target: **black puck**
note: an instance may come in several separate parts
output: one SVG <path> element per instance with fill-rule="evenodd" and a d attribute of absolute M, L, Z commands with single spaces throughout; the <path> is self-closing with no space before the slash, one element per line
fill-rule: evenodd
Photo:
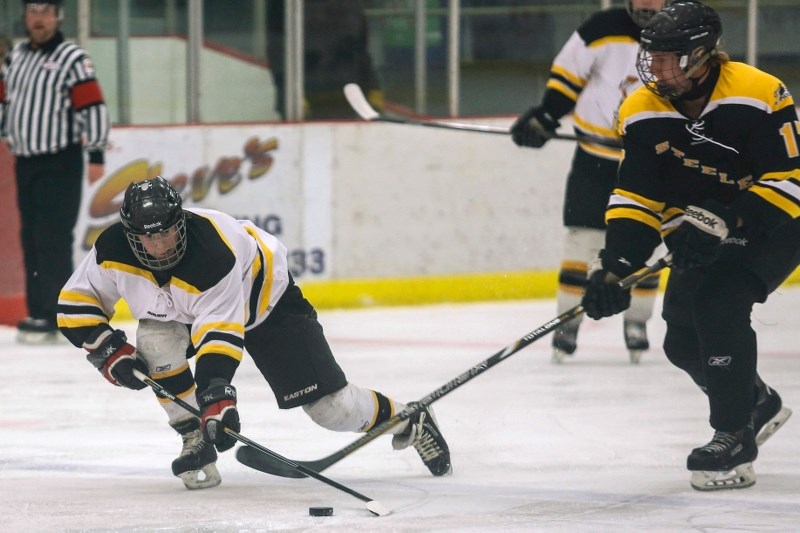
<path fill-rule="evenodd" d="M 309 516 L 333 516 L 333 507 L 309 507 Z"/>

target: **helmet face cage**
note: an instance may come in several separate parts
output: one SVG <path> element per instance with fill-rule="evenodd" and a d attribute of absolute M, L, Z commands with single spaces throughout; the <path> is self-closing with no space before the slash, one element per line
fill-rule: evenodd
<path fill-rule="evenodd" d="M 166 270 L 178 264 L 186 252 L 187 242 L 185 219 L 180 196 L 167 181 L 159 176 L 151 180 L 131 183 L 126 191 L 120 214 L 125 233 L 130 247 L 139 262 L 151 270 Z"/>
<path fill-rule="evenodd" d="M 657 95 L 668 98 L 676 98 L 688 89 L 677 82 L 689 77 L 714 54 L 722 31 L 720 19 L 714 10 L 704 5 L 692 2 L 677 2 L 668 6 L 654 16 L 641 34 L 639 51 L 636 65 L 638 74 L 646 87 Z M 652 72 L 653 58 L 654 53 L 672 53 L 678 58 L 677 69 L 662 74 L 661 79 Z"/>
<path fill-rule="evenodd" d="M 181 216 L 178 222 L 166 230 L 152 234 L 140 235 L 126 232 L 129 244 L 140 263 L 152 270 L 167 270 L 177 265 L 185 254 L 187 245 L 185 222 L 185 216 Z M 154 255 L 148 252 L 148 248 L 152 250 L 163 250 L 163 252 Z"/>

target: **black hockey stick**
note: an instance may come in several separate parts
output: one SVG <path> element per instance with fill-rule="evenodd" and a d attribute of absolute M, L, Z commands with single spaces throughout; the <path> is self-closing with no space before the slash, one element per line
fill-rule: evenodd
<path fill-rule="evenodd" d="M 287 468 L 287 463 L 293 462 L 318 472 L 326 469 L 362 447 L 401 422 L 409 418 L 425 405 L 429 405 L 551 332 L 559 326 L 581 315 L 585 310 L 579 304 L 507 346 L 487 359 L 477 364 L 421 399 L 367 432 L 357 440 L 324 458 L 313 461 L 276 461 L 273 457 L 260 453 L 255 449 L 241 446 L 237 451 L 237 460 L 249 467 L 274 475 L 293 478 L 303 477 L 298 468 Z M 668 266 L 671 260 L 671 254 L 667 254 L 652 265 L 646 266 L 617 283 L 623 288 L 630 288 L 649 276 Z"/>
<path fill-rule="evenodd" d="M 298 473 L 293 477 L 312 477 L 326 484 L 357 498 L 366 503 L 366 508 L 376 516 L 385 516 L 391 514 L 391 510 L 379 502 L 322 475 L 308 467 L 286 458 L 225 426 L 224 431 L 232 437 L 253 449 L 257 450 L 266 457 L 283 464 L 286 469 L 293 469 Z M 149 386 L 158 394 L 170 400 L 199 418 L 201 414 L 199 410 L 173 394 L 139 370 L 133 369 L 134 376 Z"/>
<path fill-rule="evenodd" d="M 368 102 L 361 88 L 355 83 L 346 84 L 343 90 L 346 98 L 353 109 L 363 120 L 374 122 L 385 122 L 389 123 L 430 127 L 444 129 L 494 134 L 511 135 L 510 129 L 484 125 L 459 123 L 451 122 L 443 122 L 410 118 L 405 117 L 401 118 L 390 117 L 379 113 Z M 621 142 L 593 136 L 564 134 L 554 132 L 549 134 L 549 138 L 558 140 L 583 141 L 613 148 L 621 148 Z"/>

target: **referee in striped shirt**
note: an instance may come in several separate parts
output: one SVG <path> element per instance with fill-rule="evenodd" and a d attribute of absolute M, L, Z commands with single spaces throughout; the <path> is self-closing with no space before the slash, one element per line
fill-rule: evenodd
<path fill-rule="evenodd" d="M 109 132 L 109 117 L 91 60 L 83 49 L 65 40 L 59 28 L 63 15 L 61 0 L 47 2 L 24 2 L 24 21 L 29 40 L 16 46 L 6 60 L 5 78 L 0 84 L 0 136 L 16 157 L 15 166 L 21 222 L 21 237 L 26 275 L 26 295 L 29 317 L 18 324 L 17 342 L 32 344 L 57 342 L 62 339 L 56 325 L 56 308 L 58 293 L 73 271 L 72 255 L 73 233 L 79 212 L 84 172 L 84 147 L 88 152 L 88 179 L 91 184 L 101 178 L 104 172 L 103 152 Z"/>

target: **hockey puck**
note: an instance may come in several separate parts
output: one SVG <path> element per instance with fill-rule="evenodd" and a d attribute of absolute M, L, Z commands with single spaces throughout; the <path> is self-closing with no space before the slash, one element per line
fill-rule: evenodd
<path fill-rule="evenodd" d="M 333 507 L 309 507 L 309 516 L 333 516 Z"/>

